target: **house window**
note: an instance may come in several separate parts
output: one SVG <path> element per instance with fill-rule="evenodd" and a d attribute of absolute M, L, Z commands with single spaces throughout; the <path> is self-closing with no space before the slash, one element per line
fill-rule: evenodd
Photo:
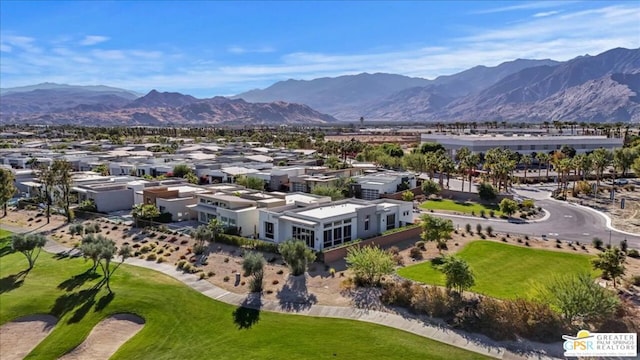
<path fill-rule="evenodd" d="M 200 222 L 206 222 L 208 221 L 208 217 L 206 213 L 202 212 L 200 214 Z"/>
<path fill-rule="evenodd" d="M 333 229 L 334 245 L 337 245 L 342 244 L 343 240 L 342 231 L 343 229 L 340 227 Z"/>
<path fill-rule="evenodd" d="M 387 215 L 386 220 L 387 224 L 386 228 L 387 230 L 394 229 L 395 227 L 395 214 L 389 214 L 391 215 Z"/>
<path fill-rule="evenodd" d="M 274 239 L 274 224 L 270 222 L 266 222 L 264 223 L 265 227 L 265 237 L 269 239 Z"/>
<path fill-rule="evenodd" d="M 345 225 L 343 228 L 343 242 L 346 242 L 351 241 L 351 225 Z"/>
<path fill-rule="evenodd" d="M 370 217 L 368 214 L 365 218 L 364 225 L 364 230 L 367 231 L 369 230 Z"/>
<path fill-rule="evenodd" d="M 308 247 L 314 248 L 315 246 L 315 232 L 312 230 L 299 227 L 295 226 L 292 226 L 292 238 L 304 241 Z"/>
<path fill-rule="evenodd" d="M 324 236 L 323 241 L 324 239 L 323 247 L 326 248 L 333 246 L 332 239 L 332 230 L 330 229 L 324 231 Z"/>
<path fill-rule="evenodd" d="M 159 211 L 160 213 L 164 213 L 166 209 L 164 206 L 159 206 Z"/>

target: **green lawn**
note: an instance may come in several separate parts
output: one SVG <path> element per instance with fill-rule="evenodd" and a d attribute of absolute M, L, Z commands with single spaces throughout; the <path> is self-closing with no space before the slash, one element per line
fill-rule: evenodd
<path fill-rule="evenodd" d="M 91 289 L 100 279 L 87 276 L 86 271 L 91 264 L 81 259 L 57 259 L 44 251 L 22 284 L 16 284 L 12 276 L 27 268 L 26 259 L 19 253 L 7 253 L 8 240 L 0 241 L 2 257 L 0 261 L 0 325 L 24 315 L 39 313 L 51 313 L 62 319 L 48 337 L 30 354 L 29 359 L 56 359 L 82 342 L 94 325 L 107 316 L 116 313 L 134 313 L 146 319 L 145 327 L 114 355 L 114 359 L 368 359 L 376 358 L 401 359 L 417 358 L 424 359 L 484 359 L 485 357 L 444 344 L 390 328 L 356 321 L 279 314 L 241 309 L 212 300 L 165 275 L 146 269 L 124 265 L 115 273 L 111 284 L 116 296 L 110 297 L 105 288 Z"/>
<path fill-rule="evenodd" d="M 467 261 L 475 276 L 476 284 L 471 290 L 480 293 L 499 298 L 510 299 L 520 297 L 525 297 L 535 294 L 534 284 L 543 284 L 557 275 L 582 272 L 592 272 L 590 256 L 545 250 L 540 250 L 488 241 L 474 241 L 465 246 L 457 255 Z M 426 283 L 438 285 L 445 285 L 445 276 L 429 262 L 424 262 L 419 264 L 399 269 L 398 274 L 404 277 Z"/>
<path fill-rule="evenodd" d="M 446 199 L 438 199 L 434 200 L 428 200 L 420 205 L 421 209 L 432 210 L 441 210 L 457 212 L 467 214 L 471 214 L 473 212 L 479 217 L 481 210 L 485 210 L 486 214 L 485 216 L 489 218 L 489 213 L 492 209 L 495 213 L 495 217 L 500 217 L 502 213 L 497 205 L 486 205 L 470 202 L 458 202 Z"/>
<path fill-rule="evenodd" d="M 11 232 L 10 232 L 6 230 L 0 229 L 0 239 L 2 239 L 11 235 Z"/>

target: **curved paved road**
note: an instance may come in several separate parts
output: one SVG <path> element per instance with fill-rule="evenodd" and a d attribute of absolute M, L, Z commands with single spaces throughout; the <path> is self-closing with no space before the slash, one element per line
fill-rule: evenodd
<path fill-rule="evenodd" d="M 519 196 L 532 198 L 536 200 L 536 206 L 540 206 L 550 213 L 549 219 L 543 221 L 522 223 L 518 219 L 513 222 L 497 219 L 484 219 L 476 217 L 465 217 L 437 214 L 438 216 L 452 219 L 455 225 L 463 228 L 468 222 L 475 229 L 477 223 L 483 226 L 491 225 L 495 231 L 536 236 L 546 235 L 548 238 L 572 241 L 579 241 L 583 243 L 590 243 L 594 237 L 599 237 L 606 245 L 611 238 L 611 244 L 618 244 L 626 238 L 630 247 L 640 249 L 640 234 L 636 235 L 625 234 L 607 228 L 605 218 L 595 211 L 576 205 L 549 199 L 547 188 L 533 188 L 529 187 L 515 190 Z"/>

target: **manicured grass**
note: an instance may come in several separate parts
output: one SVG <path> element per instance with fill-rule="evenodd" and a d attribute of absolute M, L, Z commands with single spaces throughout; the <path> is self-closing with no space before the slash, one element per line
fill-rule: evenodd
<path fill-rule="evenodd" d="M 476 285 L 470 290 L 498 298 L 510 299 L 535 295 L 535 284 L 544 284 L 555 276 L 566 274 L 584 272 L 592 272 L 595 276 L 590 263 L 590 256 L 529 248 L 487 241 L 474 241 L 465 246 L 457 255 L 468 262 L 475 276 Z M 398 270 L 398 275 L 425 283 L 445 286 L 445 277 L 430 261 L 407 267 Z"/>
<path fill-rule="evenodd" d="M 497 205 L 486 205 L 470 202 L 458 202 L 446 199 L 438 199 L 434 200 L 428 200 L 420 205 L 421 209 L 434 210 L 441 210 L 457 212 L 467 214 L 471 214 L 473 212 L 479 217 L 481 210 L 485 210 L 485 217 L 490 217 L 489 213 L 492 209 L 495 213 L 495 216 L 498 217 L 502 215 L 502 213 Z"/>
<path fill-rule="evenodd" d="M 2 239 L 6 237 L 9 237 L 11 234 L 12 233 L 6 230 L 0 229 L 0 239 Z"/>
<path fill-rule="evenodd" d="M 124 265 L 119 268 L 112 279 L 112 287 L 116 295 L 110 298 L 105 288 L 91 289 L 101 280 L 86 275 L 91 263 L 80 259 L 57 259 L 49 253 L 42 253 L 34 268 L 26 277 L 21 285 L 15 285 L 10 276 L 18 273 L 26 268 L 26 260 L 22 255 L 13 253 L 0 258 L 0 325 L 23 315 L 39 313 L 52 313 L 61 319 L 52 332 L 30 355 L 28 359 L 56 359 L 82 342 L 95 324 L 113 313 L 134 313 L 146 319 L 145 327 L 115 354 L 113 359 L 368 359 L 376 358 L 395 359 L 484 359 L 485 357 L 408 333 L 385 327 L 356 321 L 279 314 L 241 309 L 215 301 L 187 287 L 173 278 L 150 270 Z"/>

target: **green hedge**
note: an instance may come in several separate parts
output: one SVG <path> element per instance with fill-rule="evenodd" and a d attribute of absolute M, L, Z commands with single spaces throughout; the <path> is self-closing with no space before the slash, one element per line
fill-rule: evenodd
<path fill-rule="evenodd" d="M 224 234 L 219 234 L 216 238 L 216 242 L 255 250 L 274 253 L 278 253 L 278 244 L 270 242 L 260 240 L 256 240 L 234 235 Z"/>
<path fill-rule="evenodd" d="M 420 227 L 420 224 L 411 224 L 401 227 L 392 229 L 385 231 L 381 234 L 383 236 L 392 234 L 403 231 L 409 230 L 411 229 Z"/>

